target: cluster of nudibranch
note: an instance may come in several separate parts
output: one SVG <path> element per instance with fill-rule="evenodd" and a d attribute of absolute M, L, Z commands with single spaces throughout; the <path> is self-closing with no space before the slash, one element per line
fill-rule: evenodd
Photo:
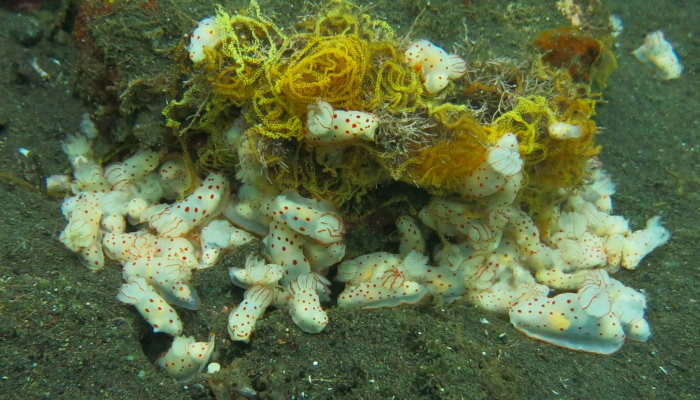
<path fill-rule="evenodd" d="M 238 151 L 236 181 L 220 172 L 210 172 L 194 190 L 188 190 L 192 176 L 180 154 L 145 150 L 103 168 L 92 156 L 91 147 L 96 131 L 87 117 L 81 125 L 82 133 L 67 137 L 62 147 L 72 163 L 73 176 L 59 175 L 47 178 L 47 190 L 67 196 L 60 209 L 68 222 L 59 239 L 93 271 L 105 267 L 105 256 L 121 264 L 124 281 L 116 296 L 119 301 L 134 306 L 155 331 L 174 336 L 171 347 L 156 362 L 179 380 L 188 380 L 206 367 L 214 349 L 214 334 L 202 343 L 184 333 L 188 330 L 178 315 L 177 308 L 198 309 L 202 303 L 190 278 L 198 269 L 217 268 L 222 255 L 254 242 L 262 245 L 248 255 L 244 264 L 229 269 L 232 284 L 245 290 L 242 301 L 231 308 L 227 329 L 231 340 L 248 342 L 265 310 L 271 306 L 287 311 L 300 330 L 319 334 L 330 322 L 325 304 L 331 301 L 330 279 L 345 283 L 345 289 L 337 297 L 337 307 L 372 309 L 417 303 L 429 296 L 446 303 L 462 298 L 486 310 L 508 316 L 514 327 L 530 337 L 571 349 L 610 355 L 628 339 L 646 341 L 651 332 L 644 316 L 646 296 L 609 276 L 620 268 L 635 269 L 646 254 L 669 240 L 669 232 L 660 225 L 659 217 L 651 218 L 644 229 L 632 231 L 626 219 L 612 214 L 613 183 L 596 158 L 589 159 L 583 185 L 558 191 L 562 200 L 547 219 L 535 221 L 519 206 L 517 198 L 526 180 L 517 134 L 507 132 L 484 146 L 486 151 L 448 196 L 434 196 L 414 215 L 400 215 L 395 224 L 401 240 L 396 253 L 376 252 L 349 259 L 345 258 L 345 224 L 338 210 L 329 201 L 304 197 L 295 191 L 281 191 L 259 183 L 263 178 L 254 143 L 247 139 L 242 118 L 225 135 Z M 366 111 L 336 109 L 327 101 L 319 99 L 306 106 L 302 132 L 306 143 L 325 148 L 330 158 L 338 145 L 373 142 L 382 118 Z M 434 95 L 465 74 L 466 62 L 423 39 L 407 47 L 402 61 L 419 72 L 425 92 Z M 188 51 L 196 66 L 222 41 L 215 17 L 204 19 L 193 33 Z M 551 122 L 546 130 L 553 141 L 577 140 L 583 135 L 582 127 L 564 122 Z M 425 243 L 428 236 L 442 238 L 432 249 Z M 337 274 L 329 276 L 330 267 L 337 265 Z"/>
<path fill-rule="evenodd" d="M 121 162 L 102 168 L 91 158 L 89 137 L 80 134 L 71 136 L 62 144 L 73 165 L 73 177 L 55 176 L 48 179 L 48 190 L 69 194 L 61 208 L 68 222 L 59 239 L 70 249 L 78 253 L 86 267 L 95 270 L 104 267 L 104 255 L 122 264 L 124 281 L 116 299 L 134 306 L 155 331 L 175 336 L 171 348 L 157 362 L 177 379 L 186 379 L 204 368 L 214 348 L 214 337 L 203 343 L 183 335 L 184 328 L 175 308 L 199 309 L 200 300 L 190 282 L 194 270 L 215 267 L 223 253 L 261 239 L 264 253 L 249 255 L 244 265 L 229 270 L 233 284 L 245 289 L 243 301 L 232 309 L 227 330 L 232 340 L 248 342 L 258 320 L 271 305 L 288 311 L 295 324 L 305 332 L 319 333 L 330 321 L 322 303 L 330 300 L 328 268 L 340 262 L 335 279 L 347 285 L 336 301 L 339 307 L 371 309 L 417 303 L 429 294 L 446 303 L 462 297 L 484 309 L 509 316 L 514 327 L 529 336 L 567 348 L 605 354 L 615 352 L 627 338 L 644 341 L 651 335 L 644 317 L 645 295 L 608 276 L 621 266 L 633 270 L 644 256 L 670 238 L 657 217 L 650 219 L 645 229 L 631 231 L 625 218 L 611 214 L 612 182 L 597 160 L 590 160 L 584 186 L 561 193 L 566 199 L 551 218 L 545 240 L 530 217 L 514 203 L 524 177 L 515 135 L 507 134 L 488 150 L 486 158 L 464 182 L 464 198 L 433 197 L 416 217 L 405 215 L 395 221 L 401 240 L 398 253 L 376 252 L 345 260 L 344 222 L 331 203 L 302 197 L 296 192 L 262 193 L 250 185 L 241 185 L 236 195 L 231 193 L 229 179 L 220 173 L 210 173 L 190 195 L 174 201 L 186 182 L 186 170 L 180 156 L 142 150 Z M 430 230 L 448 239 L 436 248 L 428 249 L 424 239 Z"/>

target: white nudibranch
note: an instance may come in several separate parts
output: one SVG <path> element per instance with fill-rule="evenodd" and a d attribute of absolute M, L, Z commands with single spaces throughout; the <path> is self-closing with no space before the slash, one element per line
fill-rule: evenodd
<path fill-rule="evenodd" d="M 147 223 L 162 236 L 171 237 L 183 236 L 194 228 L 199 226 L 208 221 L 211 216 L 216 216 L 226 203 L 229 193 L 229 181 L 221 173 L 210 173 L 198 188 L 193 193 L 182 200 L 169 205 L 158 204 L 145 210 L 140 214 L 139 221 Z"/>
<path fill-rule="evenodd" d="M 377 120 L 374 114 L 358 111 L 334 110 L 331 104 L 321 99 L 315 104 L 308 105 L 306 135 L 307 139 L 314 141 L 327 142 L 334 142 L 347 141 L 359 139 L 374 141 L 374 135 L 377 125 Z"/>
<path fill-rule="evenodd" d="M 555 121 L 557 122 L 550 123 L 548 127 L 548 132 L 549 136 L 555 139 L 563 140 L 570 139 L 576 139 L 581 137 L 582 133 L 582 128 L 578 125 L 574 125 L 559 121 Z"/>
<path fill-rule="evenodd" d="M 194 337 L 180 336 L 176 336 L 173 341 L 169 350 L 161 355 L 157 360 L 156 363 L 167 371 L 172 376 L 181 381 L 186 381 L 198 372 L 201 372 L 207 364 L 211 356 L 215 346 L 215 335 L 211 333 L 207 342 L 195 342 Z"/>
<path fill-rule="evenodd" d="M 498 141 L 496 145 L 488 152 L 487 161 L 492 168 L 497 172 L 502 174 L 505 176 L 511 176 L 519 173 L 522 168 L 523 162 L 519 155 L 517 137 L 512 133 L 505 133 Z"/>
<path fill-rule="evenodd" d="M 317 290 L 317 276 L 312 273 L 305 273 L 297 276 L 297 278 L 288 285 L 289 301 L 289 312 L 293 320 L 298 327 L 305 332 L 310 333 L 317 333 L 324 329 L 328 323 L 329 319 L 326 313 L 322 308 L 320 304 L 320 299 Z"/>
<path fill-rule="evenodd" d="M 206 56 L 204 51 L 204 47 L 212 49 L 220 42 L 221 38 L 219 30 L 216 26 L 216 17 L 207 17 L 200 21 L 197 27 L 190 36 L 190 43 L 187 48 L 191 60 L 195 63 L 203 61 Z"/>
<path fill-rule="evenodd" d="M 441 48 L 426 40 L 420 40 L 410 45 L 404 54 L 404 61 L 411 67 L 420 71 L 422 77 L 425 90 L 430 94 L 435 94 L 446 87 L 450 80 L 455 80 L 460 78 L 467 72 L 466 63 L 460 56 L 453 54 L 449 54 Z"/>
<path fill-rule="evenodd" d="M 128 278 L 130 279 L 122 285 L 116 299 L 124 303 L 134 305 L 147 322 L 152 326 L 154 332 L 164 332 L 176 336 L 182 334 L 183 326 L 181 320 L 175 311 L 156 291 L 156 290 L 141 277 Z"/>
<path fill-rule="evenodd" d="M 633 53 L 638 60 L 654 68 L 663 80 L 669 80 L 679 78 L 683 70 L 679 59 L 672 46 L 664 37 L 663 32 L 659 30 L 648 34 L 645 39 L 643 44 L 638 48 Z"/>

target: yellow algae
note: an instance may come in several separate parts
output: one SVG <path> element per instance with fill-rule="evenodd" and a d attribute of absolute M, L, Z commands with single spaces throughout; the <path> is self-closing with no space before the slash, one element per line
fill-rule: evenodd
<path fill-rule="evenodd" d="M 593 142 L 596 128 L 591 119 L 596 102 L 584 99 L 588 86 L 575 82 L 566 70 L 508 68 L 504 73 L 516 76 L 513 89 L 501 82 L 475 81 L 456 95 L 468 104 L 486 90 L 506 102 L 488 109 L 492 117 L 484 116 L 481 110 L 426 95 L 419 71 L 409 67 L 403 61 L 404 46 L 397 42 L 390 26 L 365 14 L 353 4 L 345 1 L 333 1 L 314 16 L 305 18 L 295 30 L 284 31 L 263 14 L 254 0 L 245 13 L 230 15 L 218 7 L 216 19 L 223 40 L 213 49 L 206 49 L 207 61 L 196 69 L 192 79 L 193 85 L 180 102 L 171 102 L 165 110 L 169 126 L 189 135 L 205 135 L 204 145 L 197 150 L 197 170 L 201 173 L 211 170 L 237 170 L 238 153 L 223 139 L 235 116 L 242 115 L 250 127 L 247 133 L 258 142 L 257 156 L 266 176 L 275 186 L 285 189 L 305 189 L 316 197 L 329 199 L 342 208 L 347 204 L 360 204 L 379 185 L 393 179 L 416 185 L 433 193 L 449 194 L 459 192 L 466 178 L 485 161 L 488 149 L 509 131 L 517 136 L 519 153 L 523 161 L 523 187 L 518 196 L 532 213 L 543 212 L 557 201 L 553 189 L 559 187 L 573 187 L 581 182 L 586 159 L 598 152 Z M 304 141 L 308 105 L 324 100 L 336 109 L 369 112 L 379 116 L 380 125 L 393 117 L 398 121 L 429 121 L 422 127 L 401 129 L 396 132 L 380 127 L 376 143 L 323 145 Z M 573 140 L 557 140 L 549 137 L 547 127 L 556 120 L 581 127 L 583 135 Z M 536 80 L 545 80 L 545 88 L 527 85 Z M 444 90 L 449 95 L 455 85 Z M 598 72 L 591 66 L 591 75 Z"/>
<path fill-rule="evenodd" d="M 203 147 L 197 149 L 197 170 L 203 173 L 208 170 L 235 170 L 237 163 L 236 151 L 230 147 L 222 137 L 239 111 L 250 126 L 249 134 L 260 138 L 262 145 L 258 154 L 269 178 L 284 188 L 304 187 L 319 197 L 331 198 L 338 204 L 359 199 L 390 176 L 390 169 L 386 167 L 387 154 L 396 154 L 393 150 L 347 144 L 333 151 L 340 156 L 328 158 L 329 150 L 302 142 L 307 115 L 307 106 L 321 99 L 333 105 L 334 109 L 392 113 L 398 115 L 406 115 L 426 106 L 420 74 L 404 64 L 393 30 L 385 22 L 373 19 L 349 2 L 335 0 L 315 17 L 306 18 L 300 25 L 302 31 L 285 33 L 262 13 L 257 3 L 252 2 L 246 13 L 231 15 L 217 8 L 216 25 L 222 39 L 214 49 L 205 49 L 206 59 L 195 71 L 190 88 L 181 101 L 169 104 L 165 111 L 170 126 L 187 135 L 204 134 L 208 136 Z"/>
<path fill-rule="evenodd" d="M 549 124 L 554 118 L 554 114 L 548 105 L 548 101 L 544 96 L 520 97 L 515 107 L 510 111 L 500 116 L 493 124 L 493 128 L 489 137 L 490 141 L 494 142 L 504 134 L 510 132 L 515 134 L 518 140 L 520 154 L 526 166 L 542 161 L 546 156 L 546 148 L 543 143 L 547 135 L 547 128 Z"/>
<path fill-rule="evenodd" d="M 286 69 L 280 81 L 281 92 L 294 101 L 307 104 L 313 103 L 318 99 L 322 99 L 340 108 L 349 109 L 360 109 L 363 105 L 362 99 L 363 83 L 370 66 L 370 54 L 367 42 L 361 39 L 356 34 L 325 37 L 314 36 L 309 39 L 304 48 L 294 53 L 290 58 Z"/>
<path fill-rule="evenodd" d="M 233 61 L 239 73 L 244 71 L 248 63 L 260 63 L 269 62 L 275 60 L 284 46 L 287 38 L 273 22 L 263 16 L 257 3 L 253 0 L 250 4 L 247 15 L 238 14 L 231 16 L 224 11 L 221 7 L 217 7 L 216 21 L 222 38 L 220 48 L 221 55 Z M 266 72 L 270 71 L 266 68 L 262 69 Z"/>
<path fill-rule="evenodd" d="M 486 159 L 486 146 L 488 142 L 488 128 L 480 124 L 468 109 L 449 104 L 445 104 L 433 110 L 433 115 L 443 129 L 447 129 L 447 134 L 440 138 L 430 145 L 418 150 L 415 154 L 405 172 L 409 180 L 434 191 L 447 192 L 458 191 L 463 185 L 467 175 L 477 168 Z"/>
<path fill-rule="evenodd" d="M 585 172 L 586 161 L 599 152 L 600 148 L 593 143 L 597 127 L 591 118 L 594 113 L 595 101 L 564 96 L 555 96 L 551 101 L 541 96 L 519 98 L 514 109 L 504 114 L 494 122 L 490 139 L 498 137 L 510 131 L 518 137 L 519 151 L 524 162 L 524 176 L 526 184 L 519 194 L 519 199 L 525 203 L 531 213 L 541 213 L 548 216 L 548 210 L 560 200 L 556 192 L 558 188 L 571 188 L 581 183 Z M 556 120 L 581 127 L 581 137 L 564 140 L 553 138 L 548 134 L 548 126 Z"/>
<path fill-rule="evenodd" d="M 387 44 L 385 48 L 386 50 L 387 58 L 382 61 L 380 67 L 371 69 L 367 76 L 368 82 L 368 86 L 373 89 L 372 96 L 366 103 L 367 107 L 373 109 L 380 106 L 391 112 L 414 112 L 419 107 L 424 91 L 419 73 L 413 69 L 406 69 L 399 60 L 393 45 Z"/>
<path fill-rule="evenodd" d="M 318 162 L 315 152 L 319 150 L 305 146 L 300 146 L 296 151 L 293 163 L 285 164 L 289 168 L 275 168 L 271 176 L 275 186 L 283 190 L 302 188 L 316 198 L 321 198 L 331 201 L 344 215 L 351 210 L 353 214 L 366 214 L 371 208 L 365 196 L 379 184 L 389 181 L 389 177 L 385 168 L 380 165 L 378 154 L 373 157 L 368 157 L 367 153 L 377 153 L 365 144 L 358 144 L 347 149 L 343 152 L 341 161 L 332 166 L 325 166 Z"/>

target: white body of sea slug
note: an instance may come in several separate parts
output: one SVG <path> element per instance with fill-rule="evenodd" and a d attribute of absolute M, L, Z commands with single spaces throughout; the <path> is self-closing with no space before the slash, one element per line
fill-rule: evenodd
<path fill-rule="evenodd" d="M 190 43 L 187 48 L 190 58 L 194 63 L 198 63 L 204 60 L 206 56 L 204 48 L 214 49 L 221 39 L 219 30 L 216 26 L 216 17 L 207 17 L 200 21 L 197 27 L 190 36 Z"/>
<path fill-rule="evenodd" d="M 679 78 L 683 69 L 679 59 L 670 42 L 665 39 L 662 31 L 655 31 L 647 35 L 642 45 L 633 52 L 638 60 L 656 69 L 660 76 L 664 80 L 669 80 Z"/>

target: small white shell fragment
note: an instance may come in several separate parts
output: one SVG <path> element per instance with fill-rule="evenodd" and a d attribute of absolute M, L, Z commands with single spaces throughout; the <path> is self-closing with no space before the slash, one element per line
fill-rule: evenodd
<path fill-rule="evenodd" d="M 210 374 L 216 373 L 220 371 L 221 367 L 219 363 L 214 362 L 207 364 L 207 373 Z"/>

